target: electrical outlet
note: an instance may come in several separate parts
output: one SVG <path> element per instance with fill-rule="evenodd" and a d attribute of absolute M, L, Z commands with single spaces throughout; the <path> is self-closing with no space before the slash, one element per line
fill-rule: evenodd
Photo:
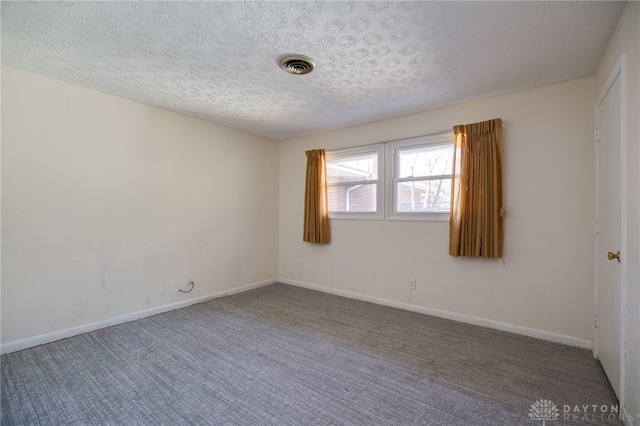
<path fill-rule="evenodd" d="M 409 283 L 409 289 L 414 290 L 416 290 L 416 280 L 410 280 Z"/>

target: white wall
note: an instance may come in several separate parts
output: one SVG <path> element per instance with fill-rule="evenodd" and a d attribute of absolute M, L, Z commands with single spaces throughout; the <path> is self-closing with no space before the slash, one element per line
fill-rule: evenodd
<path fill-rule="evenodd" d="M 2 344 L 30 338 L 275 278 L 278 273 L 278 146 L 276 142 L 13 68 L 2 67 Z M 195 276 L 196 287 L 190 294 L 178 293 L 179 288 L 186 289 L 188 276 Z"/>
<path fill-rule="evenodd" d="M 626 7 L 599 67 L 597 74 L 597 94 L 601 91 L 610 73 L 623 53 L 626 60 L 625 78 L 626 112 L 626 125 L 625 129 L 626 139 L 622 142 L 626 145 L 627 195 L 627 247 L 622 250 L 625 254 L 627 270 L 626 349 L 626 358 L 625 403 L 628 413 L 640 415 L 640 170 L 638 166 L 640 162 L 640 2 L 629 2 Z"/>
<path fill-rule="evenodd" d="M 591 77 L 561 84 L 463 104 L 283 142 L 280 146 L 280 277 L 286 280 L 438 310 L 569 336 L 588 343 L 592 337 L 593 294 L 594 160 L 594 123 L 595 79 Z M 335 149 L 431 133 L 452 128 L 456 124 L 470 123 L 499 117 L 504 120 L 504 196 L 507 215 L 505 226 L 505 262 L 448 256 L 448 222 L 408 222 L 331 220 L 332 243 L 326 247 L 302 242 L 304 184 L 306 163 L 304 150 L 316 148 Z M 417 279 L 417 291 L 408 290 L 409 279 Z"/>

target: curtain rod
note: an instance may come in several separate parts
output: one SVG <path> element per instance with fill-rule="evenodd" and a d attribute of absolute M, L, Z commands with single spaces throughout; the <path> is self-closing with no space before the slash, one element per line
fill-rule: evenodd
<path fill-rule="evenodd" d="M 423 137 L 434 136 L 449 133 L 453 133 L 453 127 L 449 130 L 445 130 L 424 134 L 395 139 L 387 140 L 380 141 L 367 144 L 358 145 L 332 149 L 329 151 L 338 151 L 343 150 L 360 148 L 370 146 L 392 142 Z M 502 128 L 506 128 L 506 124 L 503 120 L 502 124 Z"/>
<path fill-rule="evenodd" d="M 383 143 L 399 141 L 423 137 L 435 136 L 449 133 L 453 134 L 453 128 L 450 128 L 452 129 L 434 132 L 426 134 L 418 135 L 395 139 L 383 141 Z"/>
<path fill-rule="evenodd" d="M 431 133 L 414 136 L 403 138 L 396 139 L 379 142 L 377 143 L 383 143 L 387 142 L 396 141 L 407 139 L 430 136 L 434 136 L 447 133 L 453 133 L 453 125 L 450 130 L 444 130 Z M 502 123 L 502 128 L 506 128 L 506 124 L 503 120 Z M 361 146 L 365 146 L 367 145 L 363 145 Z"/>
<path fill-rule="evenodd" d="M 366 144 L 350 146 L 340 148 L 330 149 L 330 151 L 336 151 L 360 148 L 392 142 L 429 136 L 434 136 L 449 133 L 453 133 L 453 129 L 449 130 L 446 130 L 419 135 L 406 137 L 397 139 L 383 140 L 378 142 L 374 142 Z"/>

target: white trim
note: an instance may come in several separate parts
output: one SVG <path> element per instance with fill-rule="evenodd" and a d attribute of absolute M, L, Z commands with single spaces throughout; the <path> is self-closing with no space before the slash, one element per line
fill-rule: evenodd
<path fill-rule="evenodd" d="M 388 140 L 384 140 L 367 144 L 353 146 L 349 146 L 340 148 L 335 148 L 330 150 L 332 152 L 338 152 L 343 151 L 347 152 L 350 150 L 358 150 L 358 149 L 381 144 L 386 144 L 390 142 L 394 142 L 398 141 L 409 140 L 423 137 L 427 137 L 434 136 L 446 133 L 451 133 L 453 130 L 453 126 L 448 130 L 442 130 L 420 135 L 406 137 L 398 139 Z M 503 129 L 505 126 L 504 121 L 503 123 Z M 326 151 L 328 155 L 329 150 Z"/>
<path fill-rule="evenodd" d="M 364 145 L 351 147 L 334 149 L 326 150 L 326 160 L 330 160 L 340 158 L 353 156 L 364 155 L 368 153 L 377 153 L 382 152 L 385 143 L 381 142 Z"/>
<path fill-rule="evenodd" d="M 627 170 L 627 118 L 627 88 L 628 86 L 626 64 L 626 57 L 623 53 L 619 58 L 620 63 L 621 83 L 621 123 L 620 121 L 621 131 L 620 141 L 621 145 L 620 166 L 621 190 L 621 252 L 626 254 L 621 257 L 621 310 L 620 314 L 621 328 L 620 334 L 621 354 L 620 381 L 621 385 L 619 403 L 624 407 L 626 403 L 626 322 L 628 260 L 629 247 L 627 236 L 627 211 L 628 207 L 627 198 L 628 191 Z"/>
<path fill-rule="evenodd" d="M 623 422 L 625 426 L 634 426 L 633 421 L 633 419 L 637 419 L 638 418 L 638 414 L 636 414 L 632 417 L 628 412 L 626 408 L 626 406 L 621 403 L 620 402 L 621 410 L 621 414 Z"/>
<path fill-rule="evenodd" d="M 626 107 L 627 85 L 626 58 L 623 52 L 612 69 L 597 98 L 595 106 L 596 128 L 600 128 L 599 108 L 616 80 L 620 78 L 621 101 L 620 110 L 620 156 L 621 214 L 620 218 L 621 224 L 621 239 L 620 302 L 621 312 L 619 313 L 620 327 L 620 380 L 619 399 L 620 405 L 624 407 L 626 386 L 626 306 L 627 284 L 627 262 L 626 253 L 628 253 L 627 228 L 627 175 L 626 158 L 627 148 Z M 598 302 L 598 266 L 599 238 L 597 234 L 595 238 L 594 269 L 594 307 L 596 316 L 599 311 Z M 596 220 L 599 221 L 599 169 L 599 148 L 596 144 L 596 179 L 595 186 Z M 597 329 L 594 327 L 594 340 L 593 351 L 594 357 L 598 358 Z"/>
<path fill-rule="evenodd" d="M 623 53 L 612 69 L 599 94 L 596 101 L 596 107 L 600 106 L 609 91 L 614 83 L 617 77 L 622 71 L 622 66 L 624 55 Z"/>
<path fill-rule="evenodd" d="M 390 141 L 385 144 L 385 169 L 388 174 L 385 179 L 386 205 L 385 220 L 394 221 L 438 221 L 442 222 L 450 220 L 450 212 L 413 212 L 409 213 L 396 211 L 397 201 L 397 191 L 395 186 L 398 181 L 396 177 L 398 166 L 398 149 L 410 149 L 413 147 L 423 147 L 454 146 L 454 134 L 453 129 L 432 134 Z M 447 176 L 453 178 L 452 174 Z"/>
<path fill-rule="evenodd" d="M 225 290 L 194 298 L 120 316 L 90 323 L 46 334 L 5 343 L 0 346 L 0 353 L 5 354 L 67 338 L 99 329 L 124 323 L 192 305 L 213 299 L 228 296 L 250 290 L 278 282 L 278 278 L 274 278 L 238 287 L 233 289 Z"/>
<path fill-rule="evenodd" d="M 392 175 L 394 168 L 394 152 L 397 147 L 403 147 L 433 145 L 453 145 L 453 129 L 450 129 L 427 134 L 351 147 L 334 149 L 325 151 L 327 161 L 349 156 L 377 152 L 379 156 L 379 169 L 377 181 L 363 181 L 350 183 L 365 184 L 377 183 L 377 212 L 367 213 L 329 212 L 330 220 L 375 220 L 433 222 L 448 222 L 450 218 L 449 212 L 428 213 L 399 213 L 395 212 L 393 196 L 394 179 Z"/>
<path fill-rule="evenodd" d="M 406 213 L 397 213 L 393 216 L 388 216 L 385 220 L 392 221 L 402 221 L 425 222 L 450 222 L 450 212 L 442 213 L 433 213 L 429 212 L 423 213 Z"/>
<path fill-rule="evenodd" d="M 419 313 L 492 329 L 509 332 L 521 335 L 581 348 L 586 349 L 592 349 L 592 341 L 570 336 L 511 324 L 452 312 L 424 307 L 371 296 L 322 286 L 284 278 L 280 278 L 279 282 L 286 284 L 318 291 L 344 297 L 373 303 Z"/>
<path fill-rule="evenodd" d="M 593 342 L 592 353 L 594 358 L 598 359 L 598 330 L 596 326 L 596 316 L 598 313 L 598 303 L 599 299 L 598 290 L 598 281 L 599 267 L 598 262 L 599 240 L 599 193 L 600 169 L 599 138 L 596 138 L 594 133 L 594 151 L 595 149 L 594 162 L 595 170 L 594 193 L 595 197 L 594 202 L 595 220 L 597 224 L 597 232 L 594 231 L 593 262 L 594 262 L 593 291 L 594 302 L 593 323 Z M 594 105 L 595 119 L 595 126 L 599 133 L 599 111 L 598 104 Z"/>
<path fill-rule="evenodd" d="M 329 219 L 334 220 L 348 219 L 369 220 L 384 220 L 384 208 L 385 190 L 384 183 L 386 174 L 384 168 L 384 144 L 379 143 L 356 147 L 342 149 L 326 151 L 327 168 L 330 161 L 357 156 L 371 154 L 375 154 L 377 157 L 378 175 L 376 180 L 351 182 L 350 184 L 363 185 L 372 184 L 376 184 L 376 212 L 329 212 Z M 329 183 L 328 187 L 337 186 L 346 186 L 349 184 L 338 184 L 330 185 Z"/>

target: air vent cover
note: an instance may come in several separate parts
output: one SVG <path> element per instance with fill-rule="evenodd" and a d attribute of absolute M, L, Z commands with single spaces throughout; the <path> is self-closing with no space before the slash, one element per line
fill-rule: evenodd
<path fill-rule="evenodd" d="M 300 75 L 307 74 L 311 72 L 315 69 L 315 62 L 309 57 L 301 55 L 284 56 L 280 61 L 280 67 L 285 71 L 292 74 Z"/>

